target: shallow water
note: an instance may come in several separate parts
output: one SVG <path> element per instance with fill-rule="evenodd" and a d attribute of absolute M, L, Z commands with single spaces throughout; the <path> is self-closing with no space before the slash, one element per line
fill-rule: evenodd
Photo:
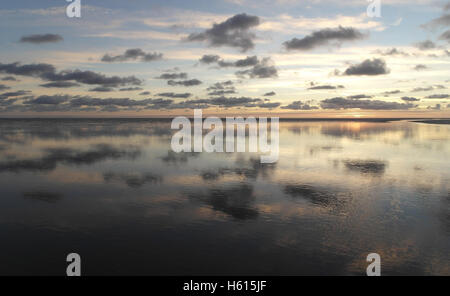
<path fill-rule="evenodd" d="M 284 121 L 280 123 L 280 158 L 276 164 L 261 164 L 258 155 L 250 153 L 172 153 L 170 146 L 171 136 L 170 121 L 117 119 L 93 120 L 52 120 L 0 120 L 0 275 L 33 274 L 65 274 L 67 254 L 74 252 L 81 254 L 83 275 L 110 275 L 364 275 L 367 265 L 366 256 L 373 252 L 381 254 L 381 272 L 385 275 L 450 275 L 450 125 L 405 122 L 305 121 Z"/>

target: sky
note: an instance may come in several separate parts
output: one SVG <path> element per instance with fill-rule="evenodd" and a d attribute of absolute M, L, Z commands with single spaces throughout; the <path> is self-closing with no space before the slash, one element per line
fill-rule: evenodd
<path fill-rule="evenodd" d="M 268 115 L 286 117 L 360 118 L 371 117 L 450 118 L 450 2 L 435 0 L 381 0 L 379 18 L 366 10 L 376 0 L 307 0 L 303 1 L 285 0 L 152 1 L 81 0 L 81 18 L 69 18 L 66 14 L 67 0 L 24 1 L 18 0 L 0 2 L 0 117 L 161 117 L 193 114 L 193 109 L 203 109 L 204 115 Z"/>

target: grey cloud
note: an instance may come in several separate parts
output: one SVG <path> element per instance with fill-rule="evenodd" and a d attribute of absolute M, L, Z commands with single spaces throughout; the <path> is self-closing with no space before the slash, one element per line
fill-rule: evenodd
<path fill-rule="evenodd" d="M 37 34 L 33 35 L 29 35 L 21 37 L 20 42 L 25 43 L 41 44 L 42 43 L 53 43 L 58 42 L 63 40 L 63 37 L 57 34 Z"/>
<path fill-rule="evenodd" d="M 359 64 L 353 65 L 346 69 L 343 75 L 371 75 L 369 76 L 378 75 L 382 75 L 387 74 L 391 71 L 387 68 L 385 61 L 382 59 L 373 58 L 372 60 L 368 59 Z"/>
<path fill-rule="evenodd" d="M 421 92 L 434 90 L 434 87 L 430 86 L 428 87 L 418 87 L 413 89 L 412 92 Z"/>
<path fill-rule="evenodd" d="M 277 94 L 273 91 L 266 93 L 262 96 L 267 96 L 265 97 L 270 96 L 274 96 Z"/>
<path fill-rule="evenodd" d="M 437 47 L 435 43 L 430 40 L 424 40 L 426 41 L 419 42 L 415 44 L 416 47 L 421 50 L 428 50 L 433 49 Z"/>
<path fill-rule="evenodd" d="M 279 107 L 281 104 L 282 103 L 274 102 L 268 102 L 266 103 L 261 103 L 257 105 L 257 107 L 262 108 L 272 109 L 275 108 Z"/>
<path fill-rule="evenodd" d="M 250 69 L 246 70 L 238 71 L 235 74 L 239 77 L 260 78 L 273 78 L 278 77 L 278 73 L 277 69 L 273 64 L 272 60 L 269 58 L 264 58 L 264 59 Z"/>
<path fill-rule="evenodd" d="M 11 88 L 5 85 L 1 84 L 0 85 L 0 91 L 6 90 Z"/>
<path fill-rule="evenodd" d="M 153 61 L 160 60 L 164 57 L 162 53 L 153 52 L 155 53 L 147 53 L 142 50 L 142 49 L 137 48 L 135 49 L 130 49 L 126 50 L 124 54 L 113 56 L 106 54 L 102 57 L 101 61 L 110 63 L 114 62 L 118 62 L 133 61 L 138 60 L 138 59 L 143 62 L 148 62 Z"/>
<path fill-rule="evenodd" d="M 445 40 L 450 43 L 450 30 L 448 30 L 446 31 L 440 35 L 439 39 L 444 40 Z"/>
<path fill-rule="evenodd" d="M 109 92 L 114 91 L 114 89 L 110 87 L 102 86 L 98 86 L 100 87 L 94 87 L 96 88 L 89 89 L 89 91 L 98 92 Z"/>
<path fill-rule="evenodd" d="M 419 65 L 416 65 L 413 69 L 417 71 L 425 70 L 429 68 L 427 66 L 422 64 L 417 64 Z"/>
<path fill-rule="evenodd" d="M 160 93 L 156 95 L 159 96 L 173 98 L 188 98 L 193 94 L 189 93 L 178 93 L 169 92 L 165 93 Z"/>
<path fill-rule="evenodd" d="M 359 99 L 368 98 L 372 98 L 372 96 L 363 94 L 361 94 L 357 95 L 347 96 L 347 98 L 352 99 Z"/>
<path fill-rule="evenodd" d="M 450 14 L 447 13 L 423 25 L 422 26 L 422 27 L 430 29 L 435 29 L 437 28 L 450 26 Z"/>
<path fill-rule="evenodd" d="M 194 86 L 202 84 L 202 83 L 200 80 L 196 79 L 193 79 L 189 80 L 184 80 L 180 81 L 170 80 L 167 81 L 167 84 L 171 86 L 177 86 L 179 85 L 188 87 L 189 86 Z"/>
<path fill-rule="evenodd" d="M 58 81 L 56 82 L 52 82 L 40 85 L 41 87 L 50 88 L 68 88 L 73 87 L 80 86 L 80 84 L 72 82 L 64 81 Z"/>
<path fill-rule="evenodd" d="M 212 47 L 226 46 L 238 48 L 244 52 L 254 47 L 253 40 L 256 36 L 248 30 L 253 27 L 258 26 L 260 22 L 258 17 L 244 14 L 238 14 L 219 24 L 214 24 L 212 28 L 200 33 L 191 33 L 186 39 L 186 41 L 206 41 Z"/>
<path fill-rule="evenodd" d="M 207 88 L 207 91 L 211 91 L 207 94 L 209 95 L 214 96 L 222 96 L 226 94 L 232 94 L 236 93 L 235 88 L 233 85 L 233 82 L 230 80 L 222 82 L 218 82 L 211 86 Z"/>
<path fill-rule="evenodd" d="M 392 91 L 388 91 L 384 92 L 385 95 L 398 94 L 402 92 L 399 90 L 394 90 Z"/>
<path fill-rule="evenodd" d="M 40 63 L 41 64 L 33 64 L 21 65 L 18 63 L 4 64 L 0 63 L 0 73 L 27 76 L 39 78 L 43 80 L 55 82 L 64 81 L 70 81 L 72 80 L 76 82 L 91 85 L 97 85 L 110 86 L 110 87 L 129 84 L 136 85 L 142 84 L 142 81 L 134 76 L 123 77 L 115 76 L 108 77 L 108 76 L 91 71 L 71 70 L 65 70 L 58 73 L 53 65 Z"/>
<path fill-rule="evenodd" d="M 329 44 L 330 41 L 340 41 L 338 42 L 358 40 L 364 38 L 364 35 L 356 29 L 349 27 L 347 28 L 340 26 L 337 28 L 328 28 L 313 32 L 313 33 L 301 39 L 294 38 L 289 41 L 283 43 L 284 47 L 288 50 L 310 50 L 320 46 Z"/>
<path fill-rule="evenodd" d="M 149 95 L 152 93 L 148 91 L 144 91 L 144 92 L 139 93 L 139 95 Z"/>
<path fill-rule="evenodd" d="M 328 85 L 321 85 L 317 86 L 313 86 L 307 89 L 310 90 L 322 90 L 339 89 L 337 88 L 341 89 L 345 87 L 341 85 L 336 86 Z"/>
<path fill-rule="evenodd" d="M 378 100 L 368 100 L 352 99 L 348 99 L 340 97 L 322 100 L 320 104 L 323 109 L 351 109 L 374 110 L 404 110 L 409 109 L 415 107 L 415 105 L 409 103 L 405 103 L 389 102 Z"/>
<path fill-rule="evenodd" d="M 24 102 L 24 104 L 35 105 L 35 104 L 44 105 L 58 105 L 63 103 L 69 100 L 71 96 L 63 95 L 45 95 L 41 96 L 37 97 L 39 98 L 29 100 Z"/>
<path fill-rule="evenodd" d="M 430 95 L 425 98 L 432 99 L 445 99 L 450 97 L 450 95 L 448 94 L 432 94 L 434 95 Z"/>
<path fill-rule="evenodd" d="M 299 110 L 314 110 L 319 108 L 316 106 L 311 106 L 310 104 L 302 102 L 303 101 L 295 101 L 290 104 L 286 106 L 281 107 L 282 109 Z"/>
<path fill-rule="evenodd" d="M 200 58 L 199 62 L 205 64 L 210 64 L 218 62 L 220 60 L 220 56 L 216 55 L 203 55 L 202 58 Z"/>
<path fill-rule="evenodd" d="M 128 88 L 122 88 L 118 91 L 138 91 L 143 89 L 139 87 L 130 87 Z"/>
<path fill-rule="evenodd" d="M 387 56 L 394 56 L 396 55 L 409 56 L 409 54 L 403 51 L 399 50 L 396 48 L 392 48 L 384 51 L 380 50 L 375 51 L 375 53 L 382 54 L 380 55 Z"/>
<path fill-rule="evenodd" d="M 13 76 L 7 76 L 5 77 L 4 77 L 0 80 L 5 81 L 17 81 L 17 79 Z"/>
<path fill-rule="evenodd" d="M 441 104 L 437 104 L 433 107 L 431 106 L 427 107 L 427 109 L 434 110 L 441 110 Z"/>
<path fill-rule="evenodd" d="M 0 94 L 0 99 L 5 99 L 11 97 L 16 97 L 21 96 L 28 95 L 32 92 L 29 91 L 19 90 L 20 91 L 8 92 Z"/>
<path fill-rule="evenodd" d="M 187 73 L 165 73 L 157 77 L 154 78 L 158 79 L 172 80 L 175 79 L 186 79 L 188 77 Z"/>
<path fill-rule="evenodd" d="M 401 100 L 408 102 L 420 101 L 421 100 L 414 97 L 410 97 L 404 96 L 406 97 L 402 97 Z"/>

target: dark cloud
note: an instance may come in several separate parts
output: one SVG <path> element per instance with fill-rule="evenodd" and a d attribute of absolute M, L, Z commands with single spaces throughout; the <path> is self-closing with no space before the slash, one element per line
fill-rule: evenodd
<path fill-rule="evenodd" d="M 414 97 L 410 97 L 404 96 L 406 97 L 402 97 L 401 100 L 408 102 L 420 101 L 420 99 Z"/>
<path fill-rule="evenodd" d="M 425 87 L 417 87 L 412 90 L 412 92 L 421 92 L 430 91 L 436 89 L 432 86 L 429 86 Z"/>
<path fill-rule="evenodd" d="M 123 77 L 115 76 L 108 77 L 108 76 L 91 71 L 71 70 L 65 70 L 58 73 L 53 65 L 40 63 L 41 64 L 34 64 L 20 65 L 19 63 L 5 64 L 0 63 L 0 73 L 34 77 L 39 78 L 43 80 L 55 82 L 66 81 L 74 81 L 80 83 L 91 85 L 100 85 L 112 87 L 129 84 L 136 85 L 142 84 L 142 81 L 134 76 Z"/>
<path fill-rule="evenodd" d="M 220 56 L 216 55 L 203 55 L 202 58 L 199 59 L 199 62 L 203 64 L 210 64 L 218 62 L 220 60 Z"/>
<path fill-rule="evenodd" d="M 105 86 L 100 86 L 98 87 L 94 87 L 96 88 L 89 89 L 89 91 L 98 92 L 109 92 L 114 91 L 114 88 L 109 87 Z"/>
<path fill-rule="evenodd" d="M 265 58 L 259 62 L 254 66 L 250 69 L 246 70 L 238 71 L 235 73 L 238 77 L 259 78 L 273 78 L 278 77 L 278 73 L 277 69 L 273 64 L 272 60 L 269 58 Z"/>
<path fill-rule="evenodd" d="M 80 86 L 80 84 L 72 82 L 64 81 L 58 81 L 56 82 L 52 82 L 40 85 L 41 87 L 50 88 L 68 88 L 73 87 Z"/>
<path fill-rule="evenodd" d="M 223 96 L 229 94 L 234 94 L 236 93 L 235 88 L 233 85 L 233 82 L 230 80 L 222 82 L 218 82 L 211 86 L 207 88 L 207 91 L 209 91 L 208 95 L 215 96 Z"/>
<path fill-rule="evenodd" d="M 371 75 L 369 76 L 378 75 L 382 75 L 387 74 L 391 71 L 387 68 L 385 61 L 382 59 L 380 59 L 375 58 L 371 60 L 369 59 L 364 60 L 363 62 L 359 64 L 353 65 L 346 69 L 343 75 Z"/>
<path fill-rule="evenodd" d="M 19 81 L 13 76 L 6 76 L 1 79 L 3 81 Z"/>
<path fill-rule="evenodd" d="M 286 106 L 281 107 L 282 109 L 299 110 L 314 110 L 319 108 L 316 106 L 311 106 L 310 104 L 302 102 L 303 101 L 295 101 L 290 104 Z"/>
<path fill-rule="evenodd" d="M 347 96 L 348 99 L 359 99 L 368 98 L 372 98 L 372 96 L 363 94 L 361 94 L 357 95 Z"/>
<path fill-rule="evenodd" d="M 186 41 L 206 41 L 211 46 L 215 47 L 226 46 L 238 48 L 244 52 L 254 47 L 253 40 L 256 36 L 248 30 L 253 27 L 258 26 L 260 22 L 258 17 L 244 14 L 238 14 L 219 24 L 214 24 L 212 28 L 200 33 L 191 33 L 186 39 Z"/>
<path fill-rule="evenodd" d="M 129 187 L 136 188 L 141 187 L 147 184 L 156 184 L 162 182 L 162 177 L 159 175 L 151 173 L 116 173 L 108 172 L 103 174 L 104 181 L 108 183 L 115 182 L 124 182 Z"/>
<path fill-rule="evenodd" d="M 425 98 L 432 99 L 445 99 L 450 97 L 450 95 L 448 94 L 432 94 L 434 95 L 430 95 Z"/>
<path fill-rule="evenodd" d="M 282 103 L 274 102 L 267 102 L 263 103 L 257 104 L 257 107 L 262 108 L 272 109 L 275 108 L 279 107 L 281 104 Z"/>
<path fill-rule="evenodd" d="M 164 93 L 160 93 L 156 95 L 159 96 L 173 98 L 188 98 L 193 94 L 189 93 L 179 93 L 168 92 Z"/>
<path fill-rule="evenodd" d="M 108 54 L 106 54 L 102 57 L 101 61 L 110 63 L 115 62 L 119 62 L 134 61 L 139 60 L 143 62 L 148 62 L 153 61 L 160 60 L 164 57 L 162 53 L 153 52 L 155 53 L 147 53 L 142 50 L 142 49 L 137 48 L 135 49 L 130 49 L 126 50 L 124 54 L 120 55 L 112 56 Z"/>
<path fill-rule="evenodd" d="M 409 54 L 403 51 L 399 50 L 396 48 L 390 48 L 392 49 L 383 50 L 385 51 L 380 50 L 376 50 L 375 53 L 380 54 L 384 56 L 397 56 L 395 55 L 409 56 Z"/>
<path fill-rule="evenodd" d="M 41 201 L 50 203 L 54 203 L 59 201 L 63 198 L 63 194 L 59 193 L 44 191 L 30 191 L 32 192 L 27 192 L 23 193 L 23 197 L 26 199 Z"/>
<path fill-rule="evenodd" d="M 140 106 L 144 106 L 150 103 L 151 101 L 150 99 L 144 100 L 135 100 L 127 98 L 108 98 L 102 99 L 98 98 L 94 98 L 87 96 L 83 97 L 77 97 L 70 100 L 70 105 L 79 107 L 80 106 L 118 106 L 123 107 Z"/>
<path fill-rule="evenodd" d="M 348 99 L 340 97 L 322 100 L 320 104 L 323 109 L 337 109 L 335 110 L 344 109 L 351 109 L 374 110 L 404 110 L 409 109 L 415 107 L 415 105 L 409 103 L 405 103 L 389 102 L 378 100 L 368 100 L 352 99 Z"/>
<path fill-rule="evenodd" d="M 188 77 L 187 73 L 165 73 L 157 77 L 154 78 L 158 79 L 172 80 L 177 79 L 186 79 Z"/>
<path fill-rule="evenodd" d="M 399 90 L 394 90 L 392 91 L 387 91 L 382 94 L 386 94 L 384 95 L 398 94 L 402 92 Z"/>
<path fill-rule="evenodd" d="M 435 106 L 431 106 L 427 107 L 427 109 L 432 110 L 441 110 L 441 104 L 436 104 Z"/>
<path fill-rule="evenodd" d="M 419 65 L 416 65 L 413 69 L 417 71 L 425 70 L 429 68 L 427 66 L 422 64 L 417 64 Z"/>
<path fill-rule="evenodd" d="M 192 79 L 190 80 L 180 80 L 182 81 L 168 80 L 167 83 L 168 85 L 173 86 L 186 86 L 186 87 L 199 85 L 203 83 L 200 80 L 196 79 Z"/>
<path fill-rule="evenodd" d="M 330 85 L 319 85 L 317 86 L 313 86 L 308 88 L 308 90 L 326 90 L 337 89 L 341 89 L 345 87 L 341 85 L 336 86 Z"/>
<path fill-rule="evenodd" d="M 336 41 L 340 42 L 358 40 L 364 38 L 364 35 L 356 29 L 349 27 L 347 28 L 340 26 L 337 28 L 329 28 L 316 31 L 309 35 L 301 39 L 294 38 L 289 41 L 283 43 L 284 47 L 288 50 L 310 50 L 320 46 L 329 44 L 330 41 Z"/>
<path fill-rule="evenodd" d="M 63 40 L 63 37 L 57 34 L 38 34 L 34 35 L 29 35 L 21 37 L 20 42 L 27 43 L 39 44 L 44 43 L 53 43 L 58 42 Z"/>
<path fill-rule="evenodd" d="M 428 50 L 433 49 L 437 47 L 435 43 L 430 40 L 424 40 L 426 41 L 419 42 L 415 44 L 416 47 L 421 50 Z"/>
<path fill-rule="evenodd" d="M 11 88 L 10 87 L 2 84 L 0 84 L 0 91 L 6 90 Z"/>
<path fill-rule="evenodd" d="M 139 93 L 139 95 L 149 95 L 152 93 L 148 91 L 144 91 L 144 92 Z"/>
<path fill-rule="evenodd" d="M 51 105 L 58 105 L 68 101 L 70 98 L 70 96 L 64 95 L 44 95 L 24 102 L 24 104 L 28 104 L 32 105 L 36 104 Z"/>
<path fill-rule="evenodd" d="M 0 99 L 4 99 L 12 97 L 16 97 L 21 96 L 28 95 L 32 92 L 29 91 L 21 90 L 17 91 L 11 92 L 8 92 L 0 94 Z"/>
<path fill-rule="evenodd" d="M 440 35 L 439 39 L 444 40 L 445 40 L 450 43 L 450 30 L 448 30 L 446 31 Z"/>
<path fill-rule="evenodd" d="M 266 93 L 262 96 L 267 96 L 265 97 L 270 96 L 274 96 L 277 94 L 273 91 Z"/>
<path fill-rule="evenodd" d="M 433 29 L 450 26 L 450 14 L 447 13 L 421 26 L 428 29 Z"/>
<path fill-rule="evenodd" d="M 143 89 L 139 87 L 130 87 L 128 88 L 122 88 L 118 91 L 138 91 Z"/>

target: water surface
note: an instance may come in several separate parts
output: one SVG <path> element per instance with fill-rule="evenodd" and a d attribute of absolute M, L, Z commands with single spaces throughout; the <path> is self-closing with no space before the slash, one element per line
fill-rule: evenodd
<path fill-rule="evenodd" d="M 261 164 L 258 155 L 249 153 L 172 153 L 170 146 L 171 134 L 170 121 L 134 119 L 0 120 L 0 275 L 65 275 L 67 253 L 75 252 L 81 254 L 83 275 L 365 275 L 367 254 L 374 252 L 381 254 L 383 275 L 450 275 L 450 126 L 442 124 L 431 124 L 402 121 L 385 122 L 331 121 L 284 121 L 280 123 L 280 157 L 276 164 Z"/>

